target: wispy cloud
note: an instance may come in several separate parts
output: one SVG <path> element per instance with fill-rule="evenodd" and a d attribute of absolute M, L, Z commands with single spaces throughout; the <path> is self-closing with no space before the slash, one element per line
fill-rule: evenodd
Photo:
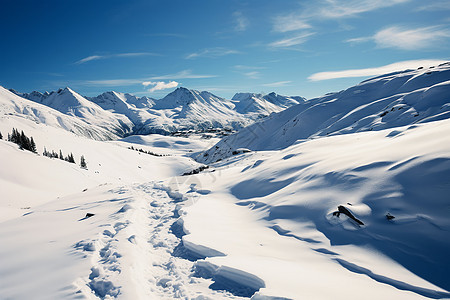
<path fill-rule="evenodd" d="M 409 28 L 398 26 L 392 26 L 379 31 L 372 36 L 355 38 L 347 40 L 347 42 L 356 43 L 371 41 L 375 42 L 378 47 L 383 48 L 395 48 L 403 50 L 414 50 L 425 49 L 439 45 L 447 39 L 450 38 L 450 30 L 441 26 L 435 26 L 416 28 Z"/>
<path fill-rule="evenodd" d="M 160 75 L 148 77 L 140 78 L 118 79 L 91 80 L 87 80 L 80 82 L 81 85 L 96 86 L 126 86 L 140 84 L 144 82 L 149 82 L 163 80 L 168 80 L 191 79 L 201 79 L 212 78 L 217 77 L 217 75 L 203 74 L 195 74 L 190 70 L 185 70 L 172 74 Z"/>
<path fill-rule="evenodd" d="M 240 65 L 236 65 L 232 67 L 237 70 L 256 70 L 265 69 L 265 67 L 256 66 Z"/>
<path fill-rule="evenodd" d="M 359 69 L 353 69 L 338 71 L 331 71 L 315 73 L 307 78 L 312 81 L 317 81 L 340 78 L 361 77 L 375 76 L 408 69 L 415 69 L 419 67 L 425 67 L 437 65 L 446 61 L 442 60 L 430 59 L 432 60 L 415 60 L 403 61 L 379 67 Z"/>
<path fill-rule="evenodd" d="M 155 82 L 149 81 L 145 81 L 147 82 L 142 82 L 142 86 L 143 85 L 146 87 L 150 85 L 153 86 L 147 91 L 152 92 L 167 89 L 176 87 L 180 84 L 178 82 L 174 81 L 166 82 L 168 83 L 161 81 Z"/>
<path fill-rule="evenodd" d="M 306 32 L 308 33 L 301 33 L 289 38 L 282 39 L 271 43 L 270 42 L 269 46 L 277 48 L 285 48 L 294 46 L 302 44 L 306 42 L 310 36 L 314 35 L 314 33 L 310 32 Z"/>
<path fill-rule="evenodd" d="M 82 64 L 90 61 L 97 60 L 105 58 L 104 56 L 94 55 L 90 56 L 89 56 L 82 59 L 76 62 L 76 64 Z"/>
<path fill-rule="evenodd" d="M 198 79 L 211 78 L 218 77 L 217 75 L 205 74 L 195 74 L 190 70 L 183 70 L 181 71 L 173 74 L 169 74 L 158 76 L 154 76 L 148 79 L 152 80 L 157 79 L 163 80 L 166 79 Z"/>
<path fill-rule="evenodd" d="M 450 2 L 447 0 L 443 1 L 434 1 L 431 3 L 425 4 L 427 5 L 420 6 L 415 10 L 420 11 L 433 11 L 450 10 Z"/>
<path fill-rule="evenodd" d="M 262 86 L 269 87 L 279 87 L 286 86 L 292 83 L 292 81 L 279 81 L 277 82 L 262 84 Z"/>
<path fill-rule="evenodd" d="M 220 47 L 215 47 L 217 48 L 210 48 L 206 49 L 186 55 L 185 59 L 194 59 L 199 57 L 203 57 L 214 58 L 220 57 L 233 54 L 239 54 L 240 52 L 236 50 L 229 49 Z"/>
<path fill-rule="evenodd" d="M 313 16 L 322 18 L 331 19 L 353 17 L 359 14 L 404 3 L 405 3 L 411 0 L 392 0 L 388 1 L 384 0 L 324 0 L 326 1 L 321 1 L 319 5 L 312 9 L 314 12 L 308 12 L 308 14 Z"/>
<path fill-rule="evenodd" d="M 410 29 L 396 26 L 392 26 L 376 33 L 373 38 L 378 46 L 384 48 L 396 48 L 406 50 L 413 50 L 426 48 L 430 47 L 431 43 L 440 43 L 442 40 L 450 37 L 450 31 L 439 26 L 424 27 L 420 28 Z"/>
<path fill-rule="evenodd" d="M 233 13 L 233 17 L 234 19 L 235 25 L 234 29 L 237 31 L 245 31 L 249 25 L 249 21 L 248 20 L 240 11 L 237 11 Z"/>
<path fill-rule="evenodd" d="M 261 74 L 260 72 L 256 71 L 249 71 L 251 72 L 246 72 L 242 74 L 251 79 L 256 79 L 260 78 Z"/>
<path fill-rule="evenodd" d="M 273 31 L 278 32 L 283 32 L 281 33 L 287 32 L 307 29 L 311 28 L 311 25 L 310 25 L 304 20 L 299 16 L 294 14 L 290 14 L 288 15 L 275 17 L 273 23 Z"/>
<path fill-rule="evenodd" d="M 104 59 L 108 59 L 118 57 L 130 57 L 149 56 L 160 56 L 159 54 L 148 52 L 137 52 L 135 53 L 120 53 L 116 54 L 100 55 L 94 55 L 86 57 L 77 61 L 75 64 L 82 64 L 86 63 L 90 61 Z"/>

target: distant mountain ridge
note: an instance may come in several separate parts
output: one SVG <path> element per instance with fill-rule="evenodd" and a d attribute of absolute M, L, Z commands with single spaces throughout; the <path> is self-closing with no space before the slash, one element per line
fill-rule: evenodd
<path fill-rule="evenodd" d="M 244 93 L 237 94 L 232 100 L 225 99 L 206 91 L 201 92 L 180 87 L 161 99 L 154 99 L 147 97 L 139 97 L 129 94 L 112 91 L 104 93 L 95 97 L 84 97 L 67 87 L 58 91 L 41 93 L 40 92 L 22 93 L 13 90 L 9 90 L 21 97 L 55 109 L 64 114 L 77 117 L 88 124 L 95 125 L 110 131 L 119 137 L 134 134 L 148 134 L 153 133 L 168 134 L 182 130 L 206 131 L 212 129 L 238 130 L 274 112 L 278 112 L 305 100 L 301 97 L 290 97 L 278 95 L 272 93 L 268 95 Z M 252 95 L 247 98 L 242 95 Z"/>
<path fill-rule="evenodd" d="M 209 163 L 231 156 L 240 148 L 246 148 L 250 150 L 271 150 L 282 149 L 302 140 L 326 136 L 375 130 L 380 130 L 450 118 L 450 62 L 435 66 L 391 73 L 366 80 L 357 85 L 336 93 L 330 93 L 318 98 L 308 100 L 275 114 L 264 120 L 251 125 L 232 135 L 224 138 L 216 145 L 197 159 L 202 162 Z"/>

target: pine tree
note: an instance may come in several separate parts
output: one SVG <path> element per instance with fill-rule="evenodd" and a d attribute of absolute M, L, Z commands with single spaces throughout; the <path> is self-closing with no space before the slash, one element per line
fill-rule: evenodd
<path fill-rule="evenodd" d="M 80 161 L 80 167 L 86 169 L 87 169 L 87 164 L 83 155 L 82 154 Z"/>
<path fill-rule="evenodd" d="M 3 139 L 3 137 L 0 131 L 0 139 Z"/>
<path fill-rule="evenodd" d="M 64 160 L 64 157 L 62 152 L 60 149 L 59 154 L 59 159 Z"/>
<path fill-rule="evenodd" d="M 36 145 L 33 139 L 33 137 L 31 137 L 30 142 L 30 151 L 34 153 L 37 153 Z"/>

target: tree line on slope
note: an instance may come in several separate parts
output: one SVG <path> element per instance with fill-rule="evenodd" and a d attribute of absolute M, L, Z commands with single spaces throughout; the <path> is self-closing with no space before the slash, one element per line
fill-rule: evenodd
<path fill-rule="evenodd" d="M 35 143 L 33 137 L 28 137 L 23 131 L 23 129 L 20 133 L 18 129 L 13 128 L 12 133 L 8 135 L 7 141 L 12 142 L 19 145 L 20 149 L 29 151 L 37 154 L 36 144 Z M 59 150 L 59 154 L 53 150 L 50 152 L 44 147 L 43 157 L 44 156 L 51 158 L 57 158 L 66 161 L 70 163 L 76 163 L 73 154 L 71 153 L 65 157 L 64 157 L 62 152 L 63 151 Z M 87 169 L 87 163 L 84 156 L 85 155 L 81 155 L 80 162 L 80 167 L 86 169 Z M 0 131 L 0 139 L 3 139 L 3 136 Z"/>

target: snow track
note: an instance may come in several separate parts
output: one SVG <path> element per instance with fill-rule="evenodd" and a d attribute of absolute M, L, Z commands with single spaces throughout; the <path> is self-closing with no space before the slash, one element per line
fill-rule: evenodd
<path fill-rule="evenodd" d="M 86 297 L 96 299 L 145 299 L 149 298 L 158 299 L 213 299 L 222 298 L 241 299 L 226 291 L 209 289 L 212 280 L 197 277 L 194 266 L 198 257 L 183 246 L 182 239 L 184 233 L 182 223 L 183 206 L 192 204 L 201 194 L 194 191 L 187 197 L 162 184 L 148 183 L 110 191 L 121 195 L 120 204 L 122 208 L 110 215 L 111 223 L 102 225 L 103 231 L 96 239 L 80 241 L 74 245 L 75 250 L 91 258 L 91 266 L 89 275 L 85 278 L 78 280 L 75 285 Z"/>

